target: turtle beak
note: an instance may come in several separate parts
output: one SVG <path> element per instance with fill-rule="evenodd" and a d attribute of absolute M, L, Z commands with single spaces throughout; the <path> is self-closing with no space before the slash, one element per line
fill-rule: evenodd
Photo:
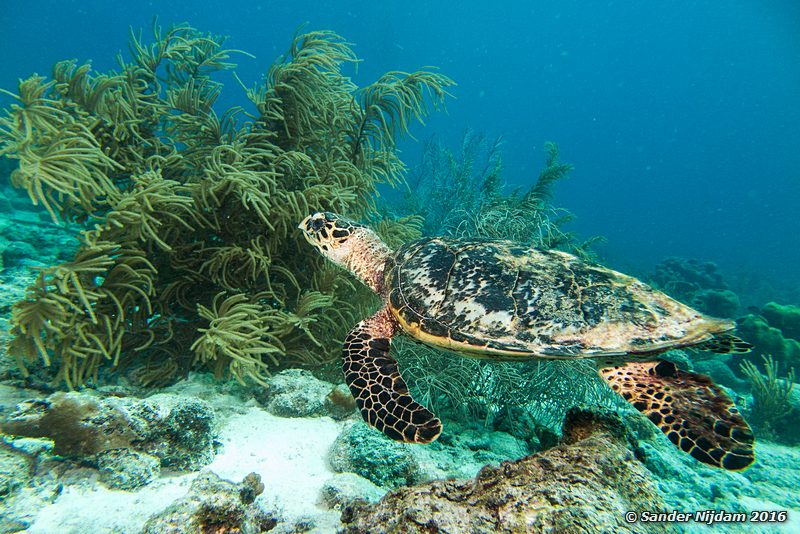
<path fill-rule="evenodd" d="M 305 231 L 309 230 L 308 229 L 308 223 L 312 216 L 313 215 L 309 215 L 298 225 L 298 229 Z"/>

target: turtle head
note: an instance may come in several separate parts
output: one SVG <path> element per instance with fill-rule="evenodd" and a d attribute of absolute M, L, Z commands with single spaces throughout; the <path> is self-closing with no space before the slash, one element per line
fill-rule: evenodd
<path fill-rule="evenodd" d="M 303 232 L 305 239 L 325 256 L 337 264 L 344 266 L 346 258 L 350 253 L 353 245 L 351 239 L 361 230 L 370 231 L 365 226 L 330 212 L 318 212 L 307 217 L 300 223 L 299 227 Z"/>
<path fill-rule="evenodd" d="M 302 231 L 304 238 L 324 256 L 336 264 L 351 271 L 374 290 L 379 291 L 382 284 L 383 266 L 390 250 L 371 229 L 366 226 L 330 212 L 317 212 L 305 218 L 298 227 Z"/>

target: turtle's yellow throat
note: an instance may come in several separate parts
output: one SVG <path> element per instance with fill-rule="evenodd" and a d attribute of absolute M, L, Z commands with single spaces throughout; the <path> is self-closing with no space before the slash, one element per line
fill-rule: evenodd
<path fill-rule="evenodd" d="M 379 295 L 383 295 L 384 285 L 384 273 L 385 263 L 392 251 L 372 230 L 363 227 L 355 230 L 343 245 L 347 250 L 341 265 L 349 270 L 364 283 Z"/>

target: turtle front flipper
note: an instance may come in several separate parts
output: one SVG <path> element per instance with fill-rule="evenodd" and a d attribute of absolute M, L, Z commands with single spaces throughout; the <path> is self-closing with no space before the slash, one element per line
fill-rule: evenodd
<path fill-rule="evenodd" d="M 431 412 L 412 398 L 404 381 L 400 375 L 397 363 L 389 354 L 392 335 L 397 331 L 397 326 L 387 309 L 383 309 L 371 317 L 360 322 L 350 333 L 345 341 L 343 351 L 343 368 L 345 379 L 365 421 L 394 440 L 415 443 L 429 443 L 438 437 L 442 429 L 441 421 Z"/>
<path fill-rule="evenodd" d="M 729 397 L 706 376 L 678 369 L 673 362 L 660 360 L 651 362 L 633 362 L 599 369 L 601 376 L 620 394 L 666 434 L 672 443 L 701 462 L 730 470 L 741 470 L 752 464 L 755 458 L 753 433 Z"/>
<path fill-rule="evenodd" d="M 709 340 L 692 348 L 722 354 L 738 354 L 749 353 L 752 349 L 752 345 L 738 337 L 727 332 L 716 334 Z"/>

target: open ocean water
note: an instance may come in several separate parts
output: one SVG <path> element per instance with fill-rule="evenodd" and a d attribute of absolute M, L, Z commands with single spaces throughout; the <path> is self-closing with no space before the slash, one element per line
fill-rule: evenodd
<path fill-rule="evenodd" d="M 404 183 L 377 186 L 375 210 L 353 202 L 346 208 L 368 223 L 420 214 L 420 227 L 402 218 L 399 230 L 461 232 L 488 196 L 480 182 L 498 165 L 498 196 L 518 199 L 533 187 L 548 157 L 548 142 L 557 143 L 559 160 L 573 167 L 547 191 L 547 206 L 570 213 L 544 210 L 567 245 L 602 236 L 591 248 L 591 260 L 639 278 L 700 311 L 736 322 L 737 335 L 754 346 L 749 354 L 716 356 L 681 350 L 675 361 L 722 384 L 756 434 L 756 464 L 739 474 L 709 468 L 671 449 L 668 440 L 628 423 L 643 444 L 631 451 L 649 479 L 662 512 L 743 512 L 747 518 L 717 516 L 734 530 L 800 532 L 800 389 L 792 386 L 800 367 L 800 6 L 793 0 L 712 2 L 567 1 L 459 2 L 210 2 L 45 1 L 30 3 L 4 1 L 0 7 L 0 114 L 9 118 L 21 80 L 35 73 L 50 78 L 54 63 L 71 58 L 109 76 L 120 71 L 117 55 L 130 59 L 130 30 L 150 43 L 154 22 L 165 29 L 184 22 L 202 32 L 225 37 L 235 67 L 213 75 L 222 89 L 212 108 L 219 115 L 238 105 L 240 126 L 259 114 L 247 96 L 299 33 L 330 29 L 349 43 L 360 62 L 344 64 L 342 73 L 362 88 L 389 71 L 411 72 L 424 68 L 453 80 L 438 112 L 430 93 L 423 91 L 430 113 L 390 145 L 405 166 Z M 31 376 L 17 366 L 24 344 L 9 344 L 0 366 L 0 422 L 22 417 L 18 403 L 32 397 L 56 407 L 52 394 L 73 389 L 96 400 L 70 400 L 90 415 L 49 432 L 4 430 L 0 461 L 0 532 L 84 532 L 93 524 L 99 532 L 159 531 L 168 523 L 144 522 L 183 495 L 202 466 L 237 483 L 253 470 L 266 482 L 257 501 L 263 517 L 245 521 L 244 530 L 327 531 L 365 529 L 368 522 L 339 522 L 342 510 L 354 517 L 346 491 L 373 503 L 387 491 L 440 478 L 475 476 L 481 466 L 545 451 L 560 439 L 544 403 L 537 404 L 525 433 L 519 415 L 488 401 L 529 371 L 487 371 L 485 366 L 443 371 L 441 385 L 425 378 L 441 369 L 436 356 L 398 345 L 408 362 L 412 392 L 448 412 L 452 432 L 434 452 L 386 450 L 382 468 L 360 457 L 337 463 L 330 458 L 358 448 L 387 447 L 378 433 L 360 435 L 358 415 L 337 415 L 338 395 L 347 396 L 333 351 L 358 317 L 376 306 L 363 292 L 348 300 L 348 286 L 309 273 L 323 264 L 294 261 L 307 250 L 295 227 L 301 220 L 270 224 L 263 242 L 249 241 L 250 259 L 198 260 L 198 277 L 170 288 L 172 301 L 143 318 L 143 302 L 128 309 L 130 341 L 110 342 L 122 319 L 102 332 L 96 347 L 84 337 L 53 333 L 69 321 L 51 316 L 40 325 L 43 349 L 29 341 Z M 39 269 L 73 260 L 79 231 L 103 220 L 109 208 L 55 220 L 10 180 L 26 145 L 46 148 L 56 134 L 12 140 L 23 124 L 7 118 L 0 125 L 0 316 L 0 342 L 25 336 L 13 314 Z M 105 441 L 90 450 L 66 446 L 51 434 L 75 432 L 113 411 L 135 429 L 142 410 L 108 398 L 146 399 L 155 394 L 174 395 L 160 407 L 165 428 L 182 427 L 175 406 L 202 400 L 214 421 L 188 438 L 166 429 Z M 241 289 L 266 314 L 287 311 L 258 332 L 270 349 L 202 349 L 198 338 L 223 300 Z M 251 238 L 259 207 L 243 202 L 197 250 L 209 255 L 227 239 Z M 712 531 L 713 514 L 626 522 L 633 533 L 652 529 Z M 172 246 L 141 247 L 156 271 L 178 273 L 190 260 L 166 260 L 182 230 L 168 234 L 153 225 Z M 156 138 L 175 137 L 174 147 L 187 162 L 189 142 L 164 125 L 179 111 L 171 107 L 152 138 L 132 148 L 148 155 Z M 294 185 L 308 214 L 335 208 L 332 200 Z M 204 450 L 180 459 L 156 443 L 201 440 Z M 100 373 L 57 371 L 73 346 L 90 345 L 71 369 L 100 369 Z M 153 457 L 122 469 L 108 459 L 109 450 Z M 566 524 L 529 525 L 529 531 L 574 531 L 580 523 L 577 512 Z M 97 326 L 88 304 L 76 291 L 70 310 Z M 114 186 L 125 191 L 135 172 L 112 167 Z M 474 189 L 460 192 L 444 176 L 457 176 L 466 161 L 475 163 L 460 179 Z M 176 203 L 166 208 L 195 228 L 205 224 Z M 83 283 L 101 287 L 110 274 L 103 269 L 80 275 Z M 299 197 L 279 196 L 280 184 L 264 198 L 283 209 Z M 576 493 L 568 509 L 593 508 L 590 491 Z M 177 532 L 222 525 L 196 516 Z M 265 436 L 283 443 L 271 457 L 256 446 Z M 84 510 L 94 498 L 109 508 L 108 516 Z M 357 482 L 324 482 L 336 473 L 356 473 Z M 600 514 L 586 529 L 618 528 Z M 88 197 L 90 188 L 77 187 L 71 206 Z M 296 149 L 310 160 L 320 156 L 317 148 Z M 139 369 L 136 350 L 154 359 Z M 510 223 L 499 223 L 499 237 L 511 236 Z M 159 329 L 172 312 L 178 315 L 168 331 Z M 69 205 L 55 188 L 50 203 Z M 205 275 L 221 288 L 205 293 Z M 184 344 L 152 351 L 175 337 Z M 152 282 L 152 299 L 168 285 Z M 189 299 L 189 317 L 174 311 Z M 248 358 L 263 358 L 264 374 Z M 42 166 L 28 176 L 57 172 Z M 86 126 L 100 140 L 98 122 Z M 570 392 L 577 405 L 592 401 Z M 242 467 L 245 450 L 255 467 Z M 67 160 L 65 176 L 78 176 Z M 320 147 L 333 140 L 323 131 Z M 379 469 L 411 465 L 385 474 Z M 43 367 L 42 351 L 53 360 Z"/>

